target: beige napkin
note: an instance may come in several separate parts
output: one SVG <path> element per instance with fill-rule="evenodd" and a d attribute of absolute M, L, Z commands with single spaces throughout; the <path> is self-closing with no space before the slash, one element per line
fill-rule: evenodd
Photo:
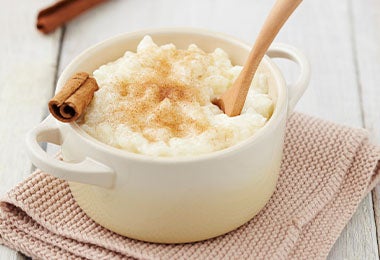
<path fill-rule="evenodd" d="M 377 184 L 380 171 L 380 149 L 368 143 L 367 133 L 363 130 L 340 126 L 300 114 L 294 114 L 288 123 L 284 156 L 277 188 L 270 201 L 262 211 L 249 222 L 238 229 L 223 236 L 197 243 L 167 245 L 147 243 L 120 236 L 98 225 L 85 215 L 73 198 L 66 182 L 39 171 L 35 173 L 8 193 L 0 204 L 0 242 L 33 258 L 52 259 L 82 258 L 97 259 L 137 258 L 142 259 L 244 259 L 248 258 L 261 259 L 321 259 L 326 257 L 330 249 L 362 199 Z"/>

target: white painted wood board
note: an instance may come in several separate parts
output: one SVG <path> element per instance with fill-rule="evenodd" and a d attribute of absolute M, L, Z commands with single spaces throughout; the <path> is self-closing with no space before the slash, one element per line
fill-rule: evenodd
<path fill-rule="evenodd" d="M 32 165 L 25 152 L 24 145 L 25 134 L 29 129 L 39 123 L 47 111 L 46 102 L 51 95 L 56 68 L 60 30 L 49 37 L 43 36 L 34 29 L 36 10 L 52 1 L 25 1 L 21 4 L 17 1 L 8 1 L 2 4 L 0 11 L 1 34 L 0 39 L 0 136 L 1 143 L 0 150 L 0 196 L 30 174 Z M 0 245 L 0 259 L 19 259 L 21 255 Z"/>

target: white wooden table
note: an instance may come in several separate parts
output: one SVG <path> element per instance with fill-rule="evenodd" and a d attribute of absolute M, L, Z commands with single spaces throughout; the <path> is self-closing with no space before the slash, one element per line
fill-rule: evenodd
<path fill-rule="evenodd" d="M 53 2 L 48 0 L 39 1 L 21 0 L 3 2 L 0 9 L 0 22 L 1 26 L 0 49 L 0 196 L 32 172 L 33 167 L 25 152 L 24 145 L 24 134 L 47 115 L 47 101 L 52 95 L 57 77 L 65 66 L 78 54 L 91 45 L 114 35 L 148 27 L 186 26 L 201 27 L 230 34 L 249 42 L 253 42 L 264 19 L 274 1 L 252 0 L 197 0 L 187 1 L 165 0 L 114 0 L 89 12 L 48 36 L 38 33 L 34 27 L 37 10 Z M 367 128 L 379 144 L 380 136 L 380 0 L 341 0 L 337 1 L 304 1 L 275 41 L 293 44 L 304 51 L 311 61 L 312 75 L 310 86 L 297 108 L 300 111 L 347 125 Z M 331 251 L 329 259 L 379 259 L 379 236 L 377 230 L 380 226 L 380 186 L 364 199 Z M 24 258 L 20 254 L 0 245 L 0 259 L 15 259 Z M 290 69 L 286 69 L 290 79 L 295 72 Z"/>

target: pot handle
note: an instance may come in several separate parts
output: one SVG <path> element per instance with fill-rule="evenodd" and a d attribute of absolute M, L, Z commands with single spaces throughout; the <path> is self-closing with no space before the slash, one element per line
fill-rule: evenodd
<path fill-rule="evenodd" d="M 282 58 L 290 60 L 294 62 L 299 66 L 300 70 L 298 78 L 294 84 L 288 84 L 289 95 L 288 112 L 288 117 L 293 111 L 295 106 L 306 89 L 310 80 L 310 65 L 307 59 L 304 54 L 294 47 L 286 44 L 278 43 L 272 45 L 269 49 L 266 54 L 271 58 Z"/>
<path fill-rule="evenodd" d="M 50 115 L 36 127 L 30 131 L 28 133 L 26 137 L 26 147 L 29 155 L 34 165 L 44 171 L 51 174 L 56 177 L 70 181 L 94 185 L 106 188 L 112 188 L 115 178 L 115 174 L 113 170 L 107 166 L 91 158 L 87 157 L 81 162 L 72 163 L 59 160 L 48 155 L 37 142 L 48 142 L 60 145 L 62 144 L 62 136 L 58 126 L 53 117 Z"/>

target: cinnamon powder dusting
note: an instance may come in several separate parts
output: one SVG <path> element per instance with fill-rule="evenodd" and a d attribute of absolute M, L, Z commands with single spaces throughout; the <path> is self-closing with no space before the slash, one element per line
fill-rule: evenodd
<path fill-rule="evenodd" d="M 180 138 L 194 134 L 199 134 L 207 130 L 210 126 L 207 118 L 203 116 L 195 118 L 192 117 L 185 111 L 187 107 L 201 105 L 205 103 L 204 97 L 203 100 L 199 91 L 196 87 L 183 84 L 183 83 L 170 78 L 171 65 L 165 60 L 158 60 L 154 68 L 154 73 L 138 82 L 119 81 L 117 85 L 119 96 L 119 100 L 115 101 L 126 105 L 116 107 L 111 116 L 114 123 L 120 123 L 129 125 L 132 130 L 137 132 L 141 132 L 146 139 L 153 142 L 161 140 L 167 142 L 171 138 L 176 137 Z"/>

